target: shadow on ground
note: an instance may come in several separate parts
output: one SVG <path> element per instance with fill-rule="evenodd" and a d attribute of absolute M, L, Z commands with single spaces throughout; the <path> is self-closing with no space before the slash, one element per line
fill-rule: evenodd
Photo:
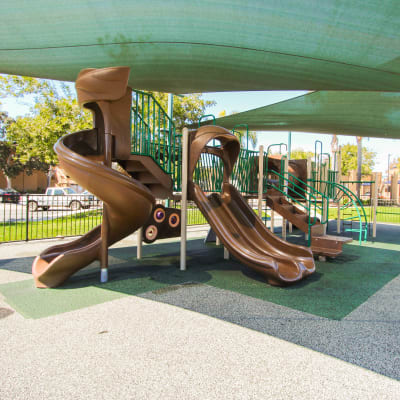
<path fill-rule="evenodd" d="M 24 316 L 30 318 L 40 318 L 97 304 L 125 296 L 160 290 L 168 287 L 193 282 L 224 289 L 326 318 L 339 320 L 347 315 L 400 273 L 400 266 L 397 261 L 398 251 L 378 248 L 373 244 L 369 246 L 346 245 L 342 255 L 334 260 L 323 262 L 316 262 L 316 273 L 295 285 L 282 288 L 269 286 L 261 276 L 234 260 L 223 260 L 223 249 L 214 245 L 205 245 L 202 239 L 188 241 L 188 271 L 179 271 L 179 242 L 172 242 L 143 246 L 143 260 L 135 260 L 136 247 L 110 249 L 112 263 L 109 282 L 100 285 L 98 270 L 72 277 L 65 285 L 56 289 L 39 290 L 34 287 L 32 279 L 0 285 L 0 291 L 14 308 Z M 4 260 L 0 268 L 21 270 L 31 265 L 32 258 L 13 260 Z"/>

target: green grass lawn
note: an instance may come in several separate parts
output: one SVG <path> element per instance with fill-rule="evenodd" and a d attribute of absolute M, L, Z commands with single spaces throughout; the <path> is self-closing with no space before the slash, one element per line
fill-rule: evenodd
<path fill-rule="evenodd" d="M 0 242 L 28 240 L 39 239 L 81 235 L 92 229 L 101 223 L 102 217 L 97 209 L 94 211 L 81 212 L 73 215 L 68 215 L 53 219 L 36 221 L 28 221 L 28 225 L 25 221 L 17 222 L 10 222 L 0 223 Z"/>
<path fill-rule="evenodd" d="M 377 222 L 386 223 L 395 223 L 400 224 L 400 207 L 392 207 L 378 206 L 377 209 Z M 341 218 L 350 217 L 350 216 L 357 217 L 357 212 L 355 208 L 349 208 L 341 211 Z M 368 222 L 372 222 L 372 211 L 370 206 L 364 206 L 364 208 L 367 219 Z M 337 219 L 337 209 L 330 206 L 329 211 L 329 219 Z"/>
<path fill-rule="evenodd" d="M 101 211 L 97 210 L 81 212 L 73 215 L 67 215 L 59 218 L 37 221 L 29 221 L 27 226 L 26 221 L 5 223 L 0 223 L 0 242 L 20 241 L 27 240 L 27 235 L 29 240 L 62 237 L 83 235 L 101 223 L 102 220 Z M 198 209 L 190 208 L 188 211 L 188 225 L 206 224 L 207 222 L 203 215 Z"/>

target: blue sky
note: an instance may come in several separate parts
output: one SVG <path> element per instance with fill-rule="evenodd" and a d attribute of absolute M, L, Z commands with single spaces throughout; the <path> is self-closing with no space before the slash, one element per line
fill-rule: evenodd
<path fill-rule="evenodd" d="M 202 96 L 208 100 L 214 100 L 218 103 L 206 111 L 217 116 L 221 111 L 225 110 L 227 114 L 244 111 L 274 103 L 298 96 L 307 93 L 304 91 L 271 91 L 269 92 L 240 92 L 218 93 L 206 93 Z M 374 138 L 366 139 L 363 140 L 363 146 L 377 153 L 376 162 L 374 171 L 387 172 L 388 158 L 389 153 L 391 160 L 400 156 L 400 140 L 380 139 Z M 292 149 L 299 148 L 310 151 L 314 151 L 315 140 L 321 140 L 323 144 L 323 148 L 324 152 L 330 152 L 331 135 L 292 132 Z M 2 99 L 2 109 L 8 112 L 10 116 L 14 117 L 26 114 L 29 110 L 30 99 L 26 98 L 23 102 L 12 98 Z M 258 134 L 258 145 L 263 145 L 266 147 L 273 143 L 288 142 L 288 132 L 266 132 Z M 346 136 L 338 136 L 340 146 L 349 143 L 356 144 L 356 137 Z"/>

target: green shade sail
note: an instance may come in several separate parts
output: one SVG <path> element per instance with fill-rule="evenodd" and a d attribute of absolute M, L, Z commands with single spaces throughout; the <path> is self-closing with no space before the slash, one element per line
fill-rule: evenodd
<path fill-rule="evenodd" d="M 309 93 L 286 101 L 217 119 L 216 124 L 231 130 L 236 124 L 248 124 L 249 130 L 258 131 L 294 131 L 372 137 L 391 138 L 400 138 L 400 93 L 380 92 L 350 92 L 321 91 Z"/>
<path fill-rule="evenodd" d="M 210 91 L 263 90 L 299 89 L 304 90 L 341 90 L 400 91 L 400 2 L 396 0 L 287 0 L 283 1 L 265 0 L 162 1 L 110 0 L 73 0 L 65 1 L 43 0 L 3 0 L 1 4 L 0 45 L 0 72 L 73 81 L 82 68 L 125 65 L 131 67 L 130 85 L 134 88 L 178 93 Z"/>

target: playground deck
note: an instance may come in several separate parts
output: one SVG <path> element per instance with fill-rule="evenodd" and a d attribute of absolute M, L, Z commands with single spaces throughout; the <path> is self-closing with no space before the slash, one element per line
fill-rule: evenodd
<path fill-rule="evenodd" d="M 288 371 L 294 349 L 307 353 L 301 357 L 323 357 L 325 367 L 315 370 L 304 390 L 308 398 L 318 397 L 319 391 L 311 392 L 311 388 L 323 377 L 329 381 L 328 390 L 344 390 L 347 398 L 359 398 L 367 386 L 369 392 L 362 398 L 396 398 L 400 385 L 394 381 L 400 380 L 400 343 L 398 337 L 400 314 L 400 266 L 398 259 L 400 248 L 400 226 L 378 224 L 378 240 L 361 245 L 345 245 L 343 254 L 335 260 L 317 263 L 317 272 L 295 286 L 283 288 L 268 286 L 260 276 L 233 260 L 223 260 L 223 249 L 214 245 L 205 245 L 202 238 L 206 232 L 197 227 L 188 243 L 188 272 L 179 272 L 179 242 L 167 240 L 143 248 L 143 260 L 135 260 L 136 249 L 129 240 L 110 250 L 110 282 L 100 285 L 98 269 L 84 270 L 58 289 L 36 290 L 29 272 L 33 257 L 17 257 L 19 251 L 27 255 L 27 247 L 20 244 L 3 246 L 0 268 L 1 317 L 3 342 L 9 344 L 1 359 L 7 363 L 8 383 L 19 370 L 19 384 L 1 388 L 6 398 L 12 397 L 12 392 L 29 385 L 34 378 L 43 383 L 44 377 L 32 372 L 22 372 L 23 358 L 11 356 L 19 352 L 29 358 L 59 350 L 59 357 L 47 355 L 43 360 L 57 360 L 60 364 L 47 374 L 67 374 L 70 387 L 74 381 L 72 368 L 65 365 L 72 355 L 65 355 L 66 348 L 76 354 L 70 343 L 82 340 L 86 342 L 88 351 L 95 351 L 91 340 L 107 353 L 103 367 L 107 370 L 112 363 L 113 374 L 123 368 L 117 364 L 122 351 L 132 352 L 132 358 L 138 357 L 137 341 L 148 349 L 141 349 L 140 364 L 150 369 L 154 359 L 165 359 L 165 364 L 181 358 L 179 342 L 172 354 L 161 348 L 165 335 L 175 335 L 195 346 L 205 346 L 204 339 L 192 342 L 209 322 L 208 340 L 213 341 L 215 325 L 223 321 L 232 323 L 238 328 L 221 327 L 223 333 L 215 340 L 230 340 L 231 330 L 247 328 L 241 335 L 256 335 L 262 349 L 268 340 L 283 339 L 267 346 L 263 362 L 271 368 L 267 361 L 281 344 L 285 350 L 275 362 L 282 364 L 284 374 L 299 374 L 299 369 Z M 237 354 L 241 341 L 235 337 L 230 344 L 224 344 L 224 350 Z M 342 388 L 344 371 L 354 377 L 361 375 L 363 379 L 348 382 Z M 154 325 L 150 333 L 144 330 L 143 319 L 153 320 Z M 113 335 L 124 335 L 124 342 L 115 349 Z M 32 398 L 59 390 L 53 387 L 36 392 Z M 184 337 L 165 321 L 170 317 L 175 322 L 177 330 L 185 330 Z M 38 337 L 49 324 L 54 336 Z M 149 395 L 149 381 L 135 382 Z M 245 389 L 256 398 L 261 398 L 260 392 L 255 394 L 256 387 Z M 232 377 L 225 371 L 220 383 L 228 382 Z M 94 326 L 81 326 L 82 318 L 93 322 Z M 178 307 L 158 310 L 162 303 Z M 333 361 L 334 365 L 326 378 L 326 369 Z M 148 335 L 154 335 L 154 341 L 142 339 Z M 192 330 L 186 332 L 185 318 Z M 41 365 L 40 360 L 32 360 L 33 365 Z M 208 349 L 197 348 L 203 355 Z M 368 387 L 375 378 L 375 388 Z M 197 312 L 188 315 L 183 309 Z M 249 365 L 249 360 L 243 360 L 244 365 Z M 174 389 L 180 385 L 174 380 Z"/>

